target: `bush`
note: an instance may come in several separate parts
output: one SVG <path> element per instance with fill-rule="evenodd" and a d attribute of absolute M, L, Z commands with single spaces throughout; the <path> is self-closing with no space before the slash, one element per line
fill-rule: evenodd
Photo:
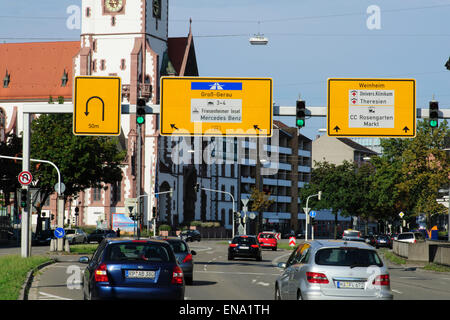
<path fill-rule="evenodd" d="M 161 231 L 171 231 L 172 229 L 170 225 L 163 224 L 159 226 L 158 230 Z"/>

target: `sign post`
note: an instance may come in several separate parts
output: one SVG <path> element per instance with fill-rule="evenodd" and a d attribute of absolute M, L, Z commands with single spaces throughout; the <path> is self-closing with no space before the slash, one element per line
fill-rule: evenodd
<path fill-rule="evenodd" d="M 343 137 L 415 137 L 416 133 L 416 88 L 414 79 L 350 79 L 332 78 L 328 79 L 327 130 L 328 136 Z"/>
<path fill-rule="evenodd" d="M 160 132 L 161 136 L 221 136 L 268 137 L 272 136 L 273 114 L 272 79 L 268 78 L 217 78 L 161 77 Z"/>
<path fill-rule="evenodd" d="M 121 104 L 121 79 L 118 77 L 105 77 L 80 76 L 75 77 L 74 98 L 73 125 L 73 131 L 74 135 L 89 135 L 116 136 L 120 134 Z"/>

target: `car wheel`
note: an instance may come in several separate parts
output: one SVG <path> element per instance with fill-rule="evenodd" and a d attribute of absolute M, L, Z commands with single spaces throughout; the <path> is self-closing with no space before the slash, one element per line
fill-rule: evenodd
<path fill-rule="evenodd" d="M 303 300 L 303 297 L 301 292 L 299 291 L 301 290 L 298 290 L 297 295 L 297 300 Z"/>
<path fill-rule="evenodd" d="M 273 247 L 275 248 L 272 248 L 272 251 L 277 251 L 277 247 Z"/>
<path fill-rule="evenodd" d="M 262 257 L 260 254 L 258 257 L 257 255 L 256 261 L 262 261 Z"/>
<path fill-rule="evenodd" d="M 282 300 L 280 291 L 278 287 L 279 286 L 276 286 L 275 291 L 275 295 L 274 299 L 277 300 Z"/>
<path fill-rule="evenodd" d="M 192 285 L 193 283 L 193 278 L 192 276 L 190 277 L 186 277 L 185 279 L 185 283 L 188 285 Z"/>
<path fill-rule="evenodd" d="M 233 260 L 234 259 L 232 255 L 228 255 L 228 260 Z"/>

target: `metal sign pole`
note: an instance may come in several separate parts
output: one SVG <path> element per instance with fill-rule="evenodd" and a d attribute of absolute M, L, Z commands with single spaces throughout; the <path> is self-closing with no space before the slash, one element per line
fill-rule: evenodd
<path fill-rule="evenodd" d="M 31 227 L 30 202 L 30 197 L 28 196 L 27 197 L 25 208 L 22 208 L 21 237 L 21 256 L 24 258 L 31 256 L 31 235 L 30 231 Z M 23 116 L 23 152 L 22 171 L 29 171 L 29 154 L 30 146 L 29 142 L 30 138 L 30 115 L 26 112 Z M 28 186 L 23 186 L 22 188 L 27 190 L 27 195 L 29 191 Z"/>

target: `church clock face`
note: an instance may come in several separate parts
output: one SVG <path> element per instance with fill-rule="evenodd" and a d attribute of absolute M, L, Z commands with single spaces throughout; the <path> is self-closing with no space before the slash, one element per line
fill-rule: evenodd
<path fill-rule="evenodd" d="M 122 9 L 123 5 L 123 0 L 105 0 L 105 7 L 108 12 L 118 12 Z"/>

